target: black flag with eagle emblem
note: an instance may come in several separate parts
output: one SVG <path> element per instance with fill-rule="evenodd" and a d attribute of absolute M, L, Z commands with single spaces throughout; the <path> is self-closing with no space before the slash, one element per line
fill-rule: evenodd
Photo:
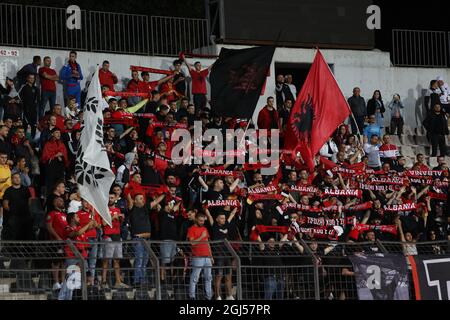
<path fill-rule="evenodd" d="M 227 117 L 235 117 L 245 119 L 251 119 L 265 82 L 273 56 L 275 48 L 270 46 L 263 46 L 252 48 L 239 50 L 222 48 L 218 59 L 213 65 L 210 77 L 211 89 L 211 107 L 212 111 L 215 115 Z"/>

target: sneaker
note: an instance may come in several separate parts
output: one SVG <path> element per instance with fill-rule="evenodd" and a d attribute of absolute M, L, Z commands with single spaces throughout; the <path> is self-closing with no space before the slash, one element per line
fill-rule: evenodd
<path fill-rule="evenodd" d="M 51 289 L 55 290 L 53 291 L 60 290 L 62 286 L 61 285 L 60 283 L 54 283 L 53 288 Z"/>
<path fill-rule="evenodd" d="M 235 300 L 233 296 L 229 296 L 225 298 L 227 299 L 225 300 Z"/>
<path fill-rule="evenodd" d="M 119 283 L 114 286 L 116 289 L 121 289 L 119 288 L 127 289 L 131 287 L 124 283 Z"/>
<path fill-rule="evenodd" d="M 217 298 L 216 296 L 216 300 L 222 300 L 221 296 L 218 296 Z"/>
<path fill-rule="evenodd" d="M 104 289 L 109 289 L 109 286 L 107 282 L 103 282 L 101 285 L 101 288 Z"/>

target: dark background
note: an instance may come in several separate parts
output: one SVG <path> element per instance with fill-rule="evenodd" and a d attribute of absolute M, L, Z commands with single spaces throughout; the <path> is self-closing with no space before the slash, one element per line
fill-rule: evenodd
<path fill-rule="evenodd" d="M 353 48 L 370 49 L 374 47 L 374 31 L 367 29 L 366 24 L 367 17 L 366 8 L 372 4 L 372 0 L 285 0 L 281 1 L 275 0 L 226 0 L 224 4 L 225 20 L 225 36 L 224 43 L 241 43 L 249 40 L 259 44 L 270 44 L 290 46 L 312 46 L 346 48 Z"/>
<path fill-rule="evenodd" d="M 430 1 L 423 2 L 399 0 L 372 0 L 374 4 L 379 5 L 381 9 L 381 30 L 375 31 L 375 48 L 385 51 L 391 51 L 391 29 L 450 31 L 450 17 L 447 2 L 443 1 L 434 2 Z M 66 7 L 72 4 L 78 4 L 80 9 L 152 15 L 205 18 L 205 0 L 123 0 L 119 1 L 89 0 L 37 0 L 5 0 L 1 2 L 32 5 L 58 7 Z M 293 0 L 258 0 L 266 2 L 274 2 L 280 12 L 286 12 L 286 17 L 283 22 L 291 26 L 290 29 L 298 29 L 302 22 L 293 15 L 285 5 Z M 345 2 L 351 11 L 353 6 L 359 7 L 361 3 L 365 3 L 369 0 L 327 0 L 333 3 Z M 319 13 L 319 22 L 325 24 L 320 28 L 326 28 L 327 19 L 322 18 Z M 242 3 L 255 0 L 225 0 L 225 2 L 237 2 Z M 313 0 L 295 0 L 297 3 L 311 3 Z M 255 26 L 255 32 L 261 31 Z M 270 29 L 271 22 L 266 22 Z M 275 39 L 279 36 L 277 31 Z M 254 8 L 255 14 L 258 8 Z"/>

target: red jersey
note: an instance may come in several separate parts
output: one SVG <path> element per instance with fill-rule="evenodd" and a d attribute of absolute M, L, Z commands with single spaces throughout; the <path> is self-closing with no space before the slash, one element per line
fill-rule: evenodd
<path fill-rule="evenodd" d="M 190 73 L 192 80 L 192 94 L 207 94 L 206 79 L 209 73 L 209 69 L 205 69 L 199 72 L 195 70 L 190 69 Z"/>
<path fill-rule="evenodd" d="M 120 235 L 120 232 L 121 220 L 112 220 L 112 227 L 111 227 L 107 225 L 103 226 L 103 235 L 106 236 L 116 235 Z M 109 211 L 111 218 L 112 219 L 117 216 L 121 215 L 120 209 L 115 207 L 111 207 L 110 206 Z"/>
<path fill-rule="evenodd" d="M 109 87 L 110 91 L 115 91 L 114 86 L 118 81 L 117 77 L 113 75 L 114 74 L 110 71 L 105 71 L 101 68 L 100 67 L 99 74 L 99 79 L 101 86 L 107 85 Z"/>
<path fill-rule="evenodd" d="M 47 216 L 46 221 L 51 224 L 53 228 L 58 235 L 61 239 L 65 239 L 65 229 L 67 225 L 66 214 L 62 212 L 58 211 L 51 211 Z M 51 234 L 50 236 L 50 240 L 57 240 Z"/>
<path fill-rule="evenodd" d="M 138 86 L 139 93 L 151 93 L 151 91 L 155 89 L 158 85 L 158 81 L 151 81 L 149 82 L 141 81 Z"/>
<path fill-rule="evenodd" d="M 127 87 L 127 92 L 131 92 L 136 93 L 140 92 L 139 89 L 141 81 L 140 80 L 134 81 L 136 80 L 132 79 L 128 82 Z"/>
<path fill-rule="evenodd" d="M 89 223 L 91 219 L 91 213 L 84 211 L 85 210 L 81 210 L 76 213 L 78 216 L 80 220 L 80 226 L 83 227 Z M 97 234 L 96 232 L 96 228 L 93 228 L 85 232 L 86 239 L 87 238 L 96 238 Z M 94 218 L 99 223 L 97 215 L 95 215 Z"/>
<path fill-rule="evenodd" d="M 53 69 L 46 67 L 41 67 L 39 70 L 40 81 L 41 85 L 41 91 L 52 92 L 56 92 L 56 85 L 54 80 L 45 79 L 43 75 L 44 71 L 47 75 L 53 76 L 57 75 L 56 71 Z"/>
<path fill-rule="evenodd" d="M 206 237 L 200 240 L 204 243 L 192 244 L 192 256 L 195 257 L 207 257 L 211 256 L 209 245 L 203 242 L 203 241 L 208 241 L 210 237 L 208 231 L 206 227 L 200 227 L 196 225 L 192 225 L 188 230 L 187 237 L 189 241 L 200 238 L 201 234 L 204 232 L 206 233 Z"/>
<path fill-rule="evenodd" d="M 86 242 L 88 241 L 86 237 L 86 233 L 73 237 L 70 238 L 69 235 L 73 232 L 77 232 L 83 227 L 79 226 L 74 226 L 66 225 L 65 229 L 64 230 L 64 240 L 70 239 L 74 241 L 75 243 L 74 245 L 84 258 L 87 258 L 88 254 L 87 253 L 86 248 L 88 245 Z M 75 255 L 71 249 L 70 246 L 66 245 L 65 248 L 66 257 L 71 258 L 75 257 Z"/>

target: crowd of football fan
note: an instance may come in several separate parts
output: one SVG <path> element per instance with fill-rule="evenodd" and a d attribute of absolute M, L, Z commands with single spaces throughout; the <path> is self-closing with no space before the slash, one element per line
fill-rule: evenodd
<path fill-rule="evenodd" d="M 5 87 L 0 86 L 2 97 L 0 110 L 3 121 L 0 127 L 0 198 L 2 202 L 2 240 L 30 240 L 37 239 L 105 242 L 104 259 L 121 259 L 120 240 L 140 239 L 183 241 L 221 240 L 292 241 L 296 239 L 354 241 L 397 240 L 410 242 L 449 239 L 448 190 L 449 168 L 445 162 L 447 150 L 445 137 L 448 133 L 449 89 L 441 77 L 432 81 L 425 102 L 428 114 L 423 124 L 432 147 L 430 156 L 437 156 L 438 166 L 429 169 L 425 154 L 417 154 L 413 167 L 405 167 L 406 160 L 389 136 L 397 133 L 401 141 L 404 121 L 404 107 L 398 94 L 385 106 L 379 90 L 366 102 L 357 87 L 348 101 L 354 117 L 348 124 L 341 124 L 320 151 L 314 172 L 309 172 L 298 156 L 282 152 L 278 173 L 264 176 L 264 165 L 246 166 L 231 164 L 211 166 L 219 174 L 205 174 L 206 165 L 175 165 L 170 158 L 173 143 L 170 138 L 174 129 L 180 127 L 192 129 L 195 121 L 200 121 L 203 129 L 212 128 L 223 130 L 244 127 L 248 124 L 238 119 L 219 117 L 211 112 L 207 99 L 207 79 L 210 67 L 203 69 L 199 61 L 192 65 L 182 58 L 173 62 L 172 73 L 152 82 L 148 72 L 132 71 L 130 81 L 122 89 L 108 61 L 104 61 L 98 74 L 105 98 L 104 120 L 104 143 L 116 180 L 110 190 L 109 201 L 112 226 L 107 225 L 79 195 L 74 171 L 80 136 L 79 128 L 86 91 L 79 86 L 85 69 L 76 62 L 77 52 L 70 52 L 69 60 L 59 73 L 51 68 L 51 57 L 34 57 L 33 62 L 21 68 L 14 79 L 7 79 Z M 259 114 L 257 126 L 261 129 L 280 129 L 282 139 L 297 92 L 290 75 L 278 75 L 275 96 L 267 99 L 267 104 Z M 202 267 L 208 279 L 207 267 L 211 265 L 211 248 L 198 245 L 192 249 L 192 266 L 198 267 L 191 277 L 190 297 L 195 297 L 195 287 Z M 145 97 L 133 96 L 122 97 L 111 95 L 111 91 L 148 94 L 148 101 L 138 113 L 151 116 L 132 117 L 126 109 L 139 103 Z M 97 245 L 78 247 L 88 259 L 89 281 L 93 285 L 97 252 Z M 175 242 L 167 241 L 159 248 L 163 265 L 170 265 L 176 252 Z M 135 260 L 134 284 L 140 285 L 148 258 L 141 254 Z M 61 82 L 64 87 L 64 101 L 56 101 L 56 88 Z M 118 275 L 115 286 L 126 286 Z M 41 207 L 45 213 L 45 219 L 37 219 Z M 55 289 L 60 288 L 60 281 L 56 272 Z M 418 254 L 412 244 L 407 254 Z M 386 128 L 384 117 L 389 114 L 390 122 Z M 219 205 L 221 200 L 237 200 Z M 210 290 L 206 298 L 213 297 Z"/>

